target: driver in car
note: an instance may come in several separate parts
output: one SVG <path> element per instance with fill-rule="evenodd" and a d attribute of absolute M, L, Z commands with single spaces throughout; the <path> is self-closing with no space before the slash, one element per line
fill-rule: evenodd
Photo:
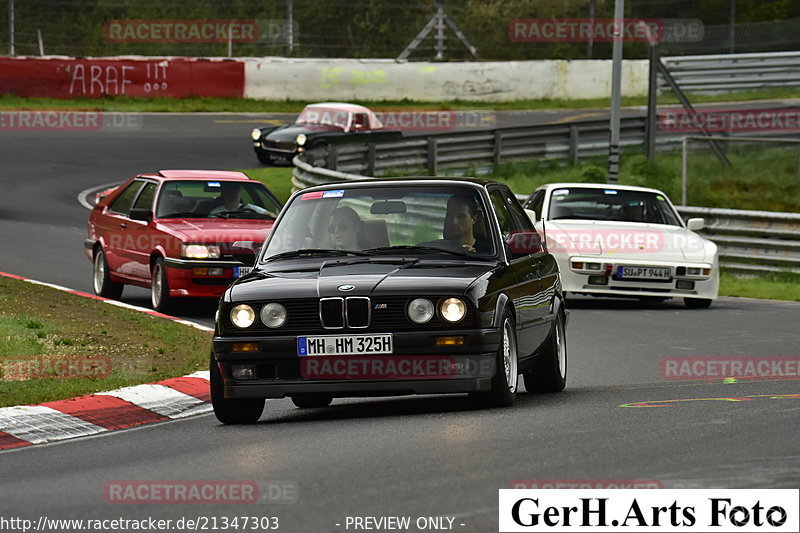
<path fill-rule="evenodd" d="M 623 205 L 623 214 L 626 221 L 635 222 L 643 222 L 647 221 L 645 214 L 645 206 L 643 202 L 639 200 L 631 201 Z"/>
<path fill-rule="evenodd" d="M 260 214 L 265 214 L 269 212 L 262 207 L 252 204 L 244 204 L 241 199 L 241 189 L 238 184 L 230 183 L 222 183 L 219 197 L 215 199 L 213 207 L 208 214 L 210 215 L 247 210 Z"/>
<path fill-rule="evenodd" d="M 492 249 L 489 242 L 476 236 L 475 231 L 479 216 L 477 203 L 473 197 L 465 195 L 454 195 L 448 200 L 443 233 L 443 238 L 454 242 L 471 252 L 491 253 Z"/>

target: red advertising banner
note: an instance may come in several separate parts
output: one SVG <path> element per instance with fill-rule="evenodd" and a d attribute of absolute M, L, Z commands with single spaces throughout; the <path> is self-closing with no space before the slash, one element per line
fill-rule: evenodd
<path fill-rule="evenodd" d="M 0 94 L 8 93 L 25 97 L 76 98 L 97 98 L 107 96 L 153 97 L 160 96 L 179 98 L 194 96 L 201 97 L 244 97 L 244 63 L 233 60 L 214 60 L 179 58 L 119 59 L 79 59 L 21 58 L 1 57 L 0 62 Z"/>

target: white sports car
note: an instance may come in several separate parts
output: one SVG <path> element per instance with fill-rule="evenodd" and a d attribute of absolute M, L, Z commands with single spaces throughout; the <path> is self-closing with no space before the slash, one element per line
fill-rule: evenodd
<path fill-rule="evenodd" d="M 659 190 L 630 186 L 578 183 L 556 183 L 542 186 L 533 192 L 524 205 L 530 216 L 534 217 L 536 227 L 546 240 L 548 250 L 558 261 L 564 291 L 599 296 L 637 297 L 644 300 L 658 300 L 683 296 L 686 307 L 707 308 L 718 295 L 719 269 L 717 245 L 693 232 L 704 228 L 703 218 L 689 219 L 685 224 L 665 194 Z"/>

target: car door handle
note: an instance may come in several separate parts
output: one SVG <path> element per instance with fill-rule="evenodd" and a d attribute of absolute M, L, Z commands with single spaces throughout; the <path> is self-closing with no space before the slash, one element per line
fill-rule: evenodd
<path fill-rule="evenodd" d="M 120 223 L 120 228 L 125 229 L 127 228 L 127 224 L 125 223 Z"/>

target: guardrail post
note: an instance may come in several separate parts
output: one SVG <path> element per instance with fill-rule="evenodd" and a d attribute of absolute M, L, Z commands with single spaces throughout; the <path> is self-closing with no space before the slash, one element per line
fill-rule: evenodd
<path fill-rule="evenodd" d="M 438 174 L 437 147 L 437 142 L 436 138 L 432 137 L 428 137 L 427 154 L 427 169 L 429 175 L 434 176 Z"/>
<path fill-rule="evenodd" d="M 645 129 L 645 150 L 647 158 L 651 161 L 655 161 L 656 137 L 656 122 L 658 79 L 657 81 L 659 55 L 655 43 L 649 43 L 649 66 L 647 106 L 647 111 Z"/>
<path fill-rule="evenodd" d="M 579 156 L 579 131 L 577 125 L 573 124 L 569 124 L 569 149 L 568 156 L 571 163 L 573 165 L 577 164 Z"/>
<path fill-rule="evenodd" d="M 373 142 L 368 144 L 367 160 L 367 164 L 366 171 L 367 175 L 373 177 L 375 174 L 376 152 L 376 144 Z"/>
<path fill-rule="evenodd" d="M 502 132 L 499 130 L 494 130 L 493 159 L 494 165 L 498 165 L 501 161 L 502 149 Z"/>
<path fill-rule="evenodd" d="M 328 145 L 328 152 L 326 168 L 333 170 L 337 170 L 338 166 L 338 153 L 335 145 Z"/>
<path fill-rule="evenodd" d="M 688 136 L 684 136 L 682 140 L 682 166 L 681 164 L 682 172 L 682 184 L 681 205 L 686 207 L 687 203 L 687 185 L 688 163 Z"/>

